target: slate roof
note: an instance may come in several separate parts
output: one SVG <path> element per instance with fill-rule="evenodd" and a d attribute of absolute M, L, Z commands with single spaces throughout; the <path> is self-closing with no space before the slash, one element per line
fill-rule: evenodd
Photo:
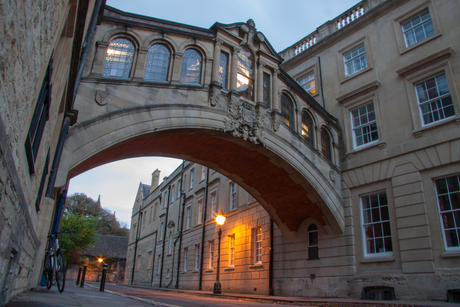
<path fill-rule="evenodd" d="M 97 240 L 92 246 L 91 244 L 91 248 L 83 253 L 87 256 L 95 256 L 97 257 L 101 255 L 104 257 L 109 257 L 122 259 L 126 259 L 127 255 L 128 237 L 115 236 L 111 235 L 97 235 Z"/>
<path fill-rule="evenodd" d="M 146 198 L 150 193 L 150 185 L 144 184 L 142 184 L 142 188 L 143 198 Z"/>

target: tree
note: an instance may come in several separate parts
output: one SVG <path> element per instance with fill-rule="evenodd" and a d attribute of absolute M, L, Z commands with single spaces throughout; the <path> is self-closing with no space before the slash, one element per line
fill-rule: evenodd
<path fill-rule="evenodd" d="M 91 244 L 95 243 L 96 239 L 96 231 L 97 217 L 88 217 L 81 214 L 75 213 L 66 213 L 63 217 L 61 227 L 61 231 L 69 230 L 73 230 L 75 233 L 66 233 L 62 234 L 59 240 L 60 246 L 63 250 L 66 263 L 70 263 L 70 256 L 73 251 L 78 250 L 82 252 L 89 248 Z"/>
<path fill-rule="evenodd" d="M 100 200 L 96 201 L 89 197 L 83 193 L 75 193 L 67 198 L 66 203 L 65 212 L 72 213 L 77 213 L 81 214 L 85 216 L 99 216 L 102 210 L 101 209 Z"/>

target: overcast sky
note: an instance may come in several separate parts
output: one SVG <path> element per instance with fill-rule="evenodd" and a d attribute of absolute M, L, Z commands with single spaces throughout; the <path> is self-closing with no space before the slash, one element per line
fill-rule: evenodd
<path fill-rule="evenodd" d="M 270 42 L 276 51 L 280 52 L 312 32 L 322 24 L 336 17 L 360 1 L 356 0 L 325 0 L 321 1 L 313 0 L 236 0 L 228 1 L 206 0 L 106 0 L 108 5 L 124 11 L 182 23 L 204 28 L 209 28 L 216 22 L 227 24 L 238 22 L 245 22 L 251 18 L 255 21 L 257 30 L 262 32 Z M 86 172 L 74 178 L 70 182 L 68 195 L 76 193 L 84 193 L 96 200 L 100 194 L 102 206 L 116 212 L 116 217 L 130 226 L 132 208 L 140 182 L 150 185 L 151 179 L 151 173 L 157 168 L 161 171 L 160 180 L 171 173 L 182 162 L 181 160 L 149 157 L 124 160 L 104 165 Z"/>

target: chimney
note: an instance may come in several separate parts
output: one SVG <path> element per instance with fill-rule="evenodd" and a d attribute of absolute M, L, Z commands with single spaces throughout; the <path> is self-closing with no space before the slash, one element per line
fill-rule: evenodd
<path fill-rule="evenodd" d="M 152 174 L 152 179 L 150 188 L 150 192 L 152 192 L 157 186 L 158 188 L 159 182 L 160 170 L 156 169 Z"/>

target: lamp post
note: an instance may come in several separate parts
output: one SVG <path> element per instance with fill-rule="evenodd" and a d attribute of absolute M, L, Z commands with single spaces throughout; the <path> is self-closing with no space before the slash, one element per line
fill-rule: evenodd
<path fill-rule="evenodd" d="M 217 268 L 216 281 L 214 285 L 214 287 L 213 294 L 221 294 L 221 285 L 219 280 L 220 264 L 220 246 L 222 231 L 222 227 L 226 219 L 226 218 L 223 214 L 223 213 L 222 209 L 221 211 L 216 217 L 216 223 L 219 227 L 218 234 L 218 249 L 217 264 Z"/>

